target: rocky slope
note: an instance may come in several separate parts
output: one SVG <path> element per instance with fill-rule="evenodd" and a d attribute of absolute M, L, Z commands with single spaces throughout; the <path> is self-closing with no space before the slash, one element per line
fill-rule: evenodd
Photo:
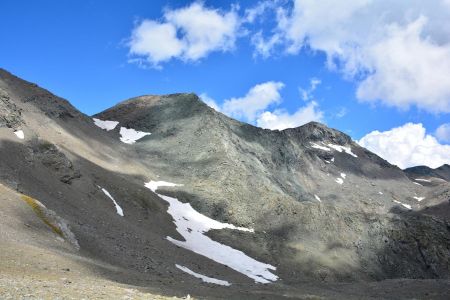
<path fill-rule="evenodd" d="M 184 187 L 178 189 L 178 195 L 201 211 L 217 219 L 255 228 L 258 241 L 244 239 L 232 243 L 259 257 L 264 257 L 278 266 L 278 274 L 288 282 L 299 282 L 307 278 L 313 280 L 376 280 L 401 277 L 414 278 L 448 278 L 448 252 L 449 238 L 445 220 L 437 220 L 420 212 L 429 201 L 427 189 L 411 181 L 404 172 L 353 142 L 347 135 L 317 123 L 310 123 L 297 128 L 280 131 L 265 130 L 233 120 L 211 109 L 192 94 L 176 94 L 165 96 L 145 96 L 128 100 L 95 116 L 100 119 L 117 121 L 123 126 L 153 133 L 136 144 L 140 160 L 166 178 L 183 183 Z M 229 237 L 221 233 L 217 235 L 230 243 Z M 416 249 L 433 244 L 421 253 Z M 118 129 L 109 133 L 118 139 Z"/>
<path fill-rule="evenodd" d="M 450 181 L 450 165 L 446 164 L 434 169 L 431 168 L 426 166 L 419 166 L 408 168 L 404 170 L 407 175 L 414 180 L 421 177 L 433 177 L 442 179 L 446 181 Z"/>
<path fill-rule="evenodd" d="M 128 284 L 147 292 L 183 296 L 189 293 L 201 298 L 256 298 L 313 297 L 359 299 L 366 297 L 398 298 L 402 297 L 445 298 L 449 285 L 449 184 L 445 182 L 427 185 L 411 180 L 404 172 L 353 142 L 349 136 L 318 123 L 310 123 L 298 128 L 279 131 L 264 130 L 229 118 L 207 106 L 194 94 L 137 97 L 121 103 L 91 118 L 79 112 L 66 101 L 5 71 L 0 69 L 0 182 L 9 192 L 0 194 L 0 202 L 10 218 L 1 218 L 2 232 L 6 232 L 4 251 L 14 262 L 25 259 L 10 249 L 33 247 L 42 253 L 44 267 L 50 254 L 75 262 L 110 284 Z M 18 270 L 16 264 L 0 269 L 1 283 Z M 202 282 L 198 275 L 226 282 L 229 286 Z M 53 237 L 59 244 L 45 242 Z M 417 286 L 415 295 L 410 286 Z"/>

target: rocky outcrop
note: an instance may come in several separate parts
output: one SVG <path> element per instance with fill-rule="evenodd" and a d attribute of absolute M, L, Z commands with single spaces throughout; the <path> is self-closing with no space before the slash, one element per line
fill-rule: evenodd
<path fill-rule="evenodd" d="M 426 177 L 433 177 L 442 179 L 447 181 L 450 182 L 450 165 L 446 164 L 434 169 L 431 168 L 426 166 L 417 166 L 405 169 L 405 173 L 413 180 L 417 179 L 417 178 L 425 176 Z"/>

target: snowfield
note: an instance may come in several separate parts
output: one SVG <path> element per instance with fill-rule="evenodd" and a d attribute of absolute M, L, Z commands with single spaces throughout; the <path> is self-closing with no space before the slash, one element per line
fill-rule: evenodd
<path fill-rule="evenodd" d="M 417 181 L 424 182 L 431 182 L 431 180 L 430 180 L 419 178 L 414 179 Z"/>
<path fill-rule="evenodd" d="M 219 263 L 227 266 L 245 275 L 259 283 L 269 283 L 277 280 L 278 276 L 269 271 L 277 269 L 274 266 L 260 262 L 248 256 L 243 252 L 232 248 L 228 246 L 215 241 L 203 234 L 212 229 L 229 229 L 250 232 L 254 232 L 253 229 L 235 226 L 231 224 L 218 222 L 198 212 L 188 203 L 183 203 L 176 198 L 158 194 L 158 196 L 169 203 L 168 213 L 173 217 L 177 230 L 183 237 L 186 241 L 180 241 L 168 236 L 167 239 L 176 245 L 194 252 L 209 258 Z M 154 192 L 161 186 L 176 186 L 176 184 L 162 181 L 150 181 L 144 185 Z"/>
<path fill-rule="evenodd" d="M 320 149 L 326 151 L 331 151 L 331 149 L 327 147 L 319 145 L 315 143 L 311 142 L 312 149 L 313 148 Z"/>
<path fill-rule="evenodd" d="M 23 140 L 25 138 L 24 133 L 22 130 L 16 130 L 18 131 L 14 131 L 14 133 L 17 137 L 18 138 Z"/>
<path fill-rule="evenodd" d="M 175 266 L 179 269 L 195 277 L 200 279 L 204 282 L 209 283 L 211 283 L 224 286 L 229 286 L 232 284 L 227 281 L 217 279 L 200 274 L 195 272 L 184 266 L 183 266 L 176 264 Z"/>
<path fill-rule="evenodd" d="M 310 142 L 312 148 L 318 149 L 326 151 L 332 151 L 332 149 L 339 152 L 344 152 L 354 157 L 358 157 L 357 155 L 353 153 L 350 147 L 347 147 L 330 143 L 326 145 L 323 143 L 325 145 L 320 145 L 316 143 Z"/>
<path fill-rule="evenodd" d="M 105 120 L 105 121 L 95 118 L 93 118 L 94 124 L 102 129 L 106 130 L 107 131 L 113 130 L 119 123 L 118 121 L 111 121 Z"/>
<path fill-rule="evenodd" d="M 133 144 L 138 140 L 148 135 L 151 135 L 151 133 L 139 131 L 134 130 L 136 129 L 122 127 L 120 129 L 120 133 L 121 137 L 120 139 L 123 143 L 132 144 Z"/>
<path fill-rule="evenodd" d="M 117 214 L 123 217 L 124 215 L 123 210 L 120 206 L 107 190 L 103 188 L 99 187 L 107 197 L 109 197 L 113 202 L 115 206 Z"/>
<path fill-rule="evenodd" d="M 402 202 L 395 200 L 392 201 L 394 202 L 401 205 L 406 208 L 410 210 L 412 210 L 412 209 L 411 205 L 402 203 Z"/>
<path fill-rule="evenodd" d="M 332 148 L 339 152 L 344 152 L 354 157 L 358 157 L 357 155 L 353 153 L 350 147 L 341 146 L 341 145 L 332 144 L 328 144 L 328 147 Z"/>

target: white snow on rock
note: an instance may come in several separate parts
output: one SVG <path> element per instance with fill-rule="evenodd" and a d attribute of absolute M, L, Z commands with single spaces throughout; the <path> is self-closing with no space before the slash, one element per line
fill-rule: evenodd
<path fill-rule="evenodd" d="M 383 195 L 383 192 L 379 191 L 378 194 Z"/>
<path fill-rule="evenodd" d="M 95 118 L 93 118 L 94 124 L 102 129 L 106 130 L 107 131 L 113 130 L 119 123 L 118 121 L 111 121 L 105 120 L 105 121 Z"/>
<path fill-rule="evenodd" d="M 340 174 L 343 179 L 347 178 L 346 177 L 346 174 L 344 173 L 342 173 Z"/>
<path fill-rule="evenodd" d="M 179 269 L 195 277 L 200 279 L 204 282 L 209 283 L 211 283 L 224 286 L 229 286 L 232 284 L 227 281 L 217 279 L 200 274 L 195 272 L 184 266 L 183 266 L 176 264 L 175 266 Z"/>
<path fill-rule="evenodd" d="M 131 128 L 130 129 L 123 127 L 120 128 L 120 133 L 121 137 L 120 140 L 125 143 L 129 144 L 133 144 L 138 140 L 148 135 L 151 135 L 151 133 L 139 131 L 137 131 Z"/>
<path fill-rule="evenodd" d="M 315 194 L 314 196 L 317 201 L 321 202 L 321 200 L 319 196 Z"/>
<path fill-rule="evenodd" d="M 420 184 L 421 183 L 413 182 L 415 184 L 420 186 L 424 186 Z"/>
<path fill-rule="evenodd" d="M 177 184 L 169 182 L 163 181 L 151 181 L 147 183 L 144 185 L 155 193 L 159 186 L 175 187 L 176 186 L 184 186 L 181 184 Z"/>
<path fill-rule="evenodd" d="M 326 160 L 323 160 L 327 163 L 330 164 L 334 162 L 335 160 L 335 159 L 333 156 L 330 161 Z"/>
<path fill-rule="evenodd" d="M 258 283 L 269 283 L 279 278 L 269 270 L 277 270 L 274 266 L 260 262 L 248 256 L 243 252 L 232 248 L 228 246 L 215 241 L 203 234 L 212 229 L 230 229 L 251 232 L 255 230 L 242 227 L 237 227 L 231 224 L 222 223 L 212 219 L 198 212 L 188 203 L 183 203 L 176 198 L 158 194 L 158 196 L 169 203 L 168 213 L 173 217 L 177 230 L 183 237 L 185 241 L 176 240 L 171 237 L 166 238 L 176 245 L 194 252 L 209 258 L 219 263 L 227 266 L 253 279 Z M 155 193 L 159 186 L 176 186 L 176 184 L 162 181 L 157 182 L 151 181 L 144 185 Z"/>
<path fill-rule="evenodd" d="M 25 138 L 24 133 L 22 130 L 16 130 L 18 131 L 14 131 L 14 133 L 17 137 L 18 138 L 23 140 Z"/>
<path fill-rule="evenodd" d="M 338 184 L 342 185 L 344 181 L 343 180 L 342 178 L 336 178 L 335 180 Z"/>
<path fill-rule="evenodd" d="M 332 144 L 328 144 L 327 146 L 334 149 L 339 152 L 344 152 L 354 157 L 358 157 L 357 155 L 352 152 L 350 147 L 341 146 L 341 145 Z"/>
<path fill-rule="evenodd" d="M 115 206 L 117 214 L 123 217 L 124 216 L 122 208 L 120 206 L 111 195 L 106 189 L 102 188 L 101 188 L 104 194 L 112 200 Z"/>
<path fill-rule="evenodd" d="M 426 182 L 431 182 L 431 180 L 430 180 L 419 178 L 414 179 L 417 181 Z"/>
<path fill-rule="evenodd" d="M 405 204 L 399 201 L 395 200 L 392 201 L 394 202 L 401 205 L 406 208 L 410 210 L 412 210 L 412 209 L 411 205 Z"/>
<path fill-rule="evenodd" d="M 426 198 L 424 197 L 420 197 L 414 196 L 413 198 L 418 201 L 420 202 Z"/>
<path fill-rule="evenodd" d="M 311 147 L 313 148 L 320 149 L 326 151 L 331 151 L 331 149 L 327 147 L 319 145 L 315 143 L 311 142 Z"/>

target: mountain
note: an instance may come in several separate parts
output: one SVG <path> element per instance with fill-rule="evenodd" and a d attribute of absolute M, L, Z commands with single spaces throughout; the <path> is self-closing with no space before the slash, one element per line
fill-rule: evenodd
<path fill-rule="evenodd" d="M 404 170 L 407 175 L 414 180 L 418 177 L 433 177 L 442 179 L 446 181 L 450 181 L 450 165 L 446 164 L 434 169 L 431 168 L 426 166 L 417 166 L 409 168 L 408 168 Z"/>
<path fill-rule="evenodd" d="M 115 298 L 133 291 L 132 299 L 146 293 L 180 297 L 190 294 L 200 298 L 215 299 L 305 298 L 310 297 L 357 299 L 366 298 L 427 298 L 444 299 L 449 288 L 450 228 L 448 221 L 450 184 L 442 181 L 428 187 L 410 179 L 408 174 L 355 143 L 348 135 L 315 122 L 297 128 L 275 131 L 258 128 L 229 118 L 207 106 L 194 94 L 175 94 L 132 98 L 91 117 L 84 115 L 66 101 L 33 84 L 0 69 L 0 162 L 1 244 L 0 293 L 17 293 L 14 288 L 20 286 L 36 287 L 35 293 L 46 292 L 37 285 L 43 274 L 52 287 L 60 285 L 82 290 L 87 299 L 100 292 Z"/>

